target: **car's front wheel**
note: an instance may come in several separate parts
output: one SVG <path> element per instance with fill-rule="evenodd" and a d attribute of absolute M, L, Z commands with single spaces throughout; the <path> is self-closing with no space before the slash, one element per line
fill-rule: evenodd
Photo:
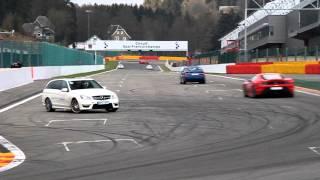
<path fill-rule="evenodd" d="M 106 110 L 106 111 L 111 112 L 115 112 L 119 109 L 117 108 L 109 108 L 107 109 Z"/>
<path fill-rule="evenodd" d="M 45 101 L 45 107 L 47 112 L 54 112 L 55 110 L 56 109 L 52 108 L 52 103 L 50 99 L 48 98 L 46 98 Z"/>
<path fill-rule="evenodd" d="M 180 84 L 186 84 L 186 82 L 184 78 L 181 78 Z"/>
<path fill-rule="evenodd" d="M 79 103 L 78 102 L 76 99 L 72 99 L 71 104 L 71 108 L 72 112 L 76 113 L 80 113 L 81 112 Z"/>

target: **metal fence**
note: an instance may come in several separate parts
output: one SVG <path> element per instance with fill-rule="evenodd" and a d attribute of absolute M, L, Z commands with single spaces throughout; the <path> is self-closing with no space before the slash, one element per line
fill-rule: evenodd
<path fill-rule="evenodd" d="M 236 52 L 232 52 L 222 53 L 219 51 L 214 51 L 197 55 L 192 58 L 192 65 L 219 64 L 224 63 L 247 62 L 274 62 L 281 61 L 285 62 L 290 61 L 320 61 L 320 47 L 314 47 L 310 48 L 304 47 L 306 48 L 268 48 L 261 50 L 258 49 L 249 51 L 247 53 L 247 59 L 245 59 L 245 51 Z"/>
<path fill-rule="evenodd" d="M 6 68 L 10 67 L 12 63 L 20 61 L 24 67 L 35 66 L 54 66 L 77 65 L 85 65 L 104 64 L 103 57 L 95 54 L 77 50 L 71 49 L 57 45 L 43 42 L 29 42 L 7 41 L 0 41 L 0 68 Z"/>
<path fill-rule="evenodd" d="M 212 64 L 231 63 L 236 62 L 239 58 L 239 54 L 238 52 L 222 53 L 219 51 L 214 51 L 206 53 L 196 55 L 192 57 L 191 65 L 201 65 Z"/>

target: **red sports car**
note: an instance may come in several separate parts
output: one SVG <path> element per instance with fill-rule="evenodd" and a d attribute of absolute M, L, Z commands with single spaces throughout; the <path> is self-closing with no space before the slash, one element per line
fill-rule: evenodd
<path fill-rule="evenodd" d="M 290 97 L 294 97 L 294 80 L 291 78 L 286 78 L 281 75 L 282 74 L 272 73 L 264 73 L 262 74 L 258 74 L 254 76 L 251 80 L 248 80 L 243 83 L 243 88 L 244 96 L 247 97 L 258 97 L 264 95 L 280 95 L 284 94 Z"/>
<path fill-rule="evenodd" d="M 144 60 L 140 60 L 139 63 L 140 64 L 149 64 L 149 62 Z"/>

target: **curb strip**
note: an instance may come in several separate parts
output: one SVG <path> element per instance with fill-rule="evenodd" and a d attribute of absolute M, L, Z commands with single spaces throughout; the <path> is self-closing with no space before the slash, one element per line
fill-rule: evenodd
<path fill-rule="evenodd" d="M 7 162 L 2 163 L 0 161 L 0 172 L 3 172 L 18 166 L 24 162 L 26 158 L 24 153 L 17 147 L 14 145 L 9 141 L 4 138 L 5 137 L 0 136 L 0 144 L 1 144 L 11 152 L 12 153 L 0 153 L 0 160 L 4 160 L 3 159 Z M 3 165 L 5 166 L 1 167 Z"/>

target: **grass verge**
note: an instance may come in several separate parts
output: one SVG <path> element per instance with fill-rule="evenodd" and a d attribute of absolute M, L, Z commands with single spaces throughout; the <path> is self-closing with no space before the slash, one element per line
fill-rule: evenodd
<path fill-rule="evenodd" d="M 311 89 L 320 90 L 320 82 L 316 81 L 310 81 L 298 79 L 295 79 L 295 85 L 298 86 Z"/>
<path fill-rule="evenodd" d="M 69 75 L 65 76 L 57 77 L 58 78 L 72 78 L 83 77 L 92 75 L 108 71 L 115 69 L 116 69 L 118 62 L 112 61 L 109 62 L 105 64 L 105 69 L 100 70 L 96 71 L 89 72 L 76 74 Z"/>

